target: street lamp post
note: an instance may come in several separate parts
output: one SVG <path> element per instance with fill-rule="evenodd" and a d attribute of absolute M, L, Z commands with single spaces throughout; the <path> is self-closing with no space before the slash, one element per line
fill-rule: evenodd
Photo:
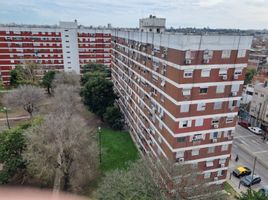
<path fill-rule="evenodd" d="M 10 129 L 10 125 L 8 115 L 8 109 L 5 107 L 3 107 L 0 111 L 3 112 L 5 112 L 7 125 L 8 127 L 8 129 Z"/>
<path fill-rule="evenodd" d="M 98 127 L 98 131 L 99 141 L 99 154 L 100 164 L 102 161 L 102 156 L 101 152 L 102 154 L 101 149 L 101 127 Z"/>

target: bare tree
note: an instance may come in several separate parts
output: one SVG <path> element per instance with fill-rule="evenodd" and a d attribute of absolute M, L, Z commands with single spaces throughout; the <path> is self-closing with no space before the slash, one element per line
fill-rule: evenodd
<path fill-rule="evenodd" d="M 30 85 L 21 85 L 16 89 L 11 92 L 7 93 L 4 97 L 4 104 L 5 104 L 10 107 L 21 107 L 26 111 L 27 111 L 32 118 L 33 114 L 33 113 L 37 111 L 40 104 L 40 103 L 44 97 L 44 94 L 43 89 L 40 88 L 36 86 Z"/>
<path fill-rule="evenodd" d="M 175 164 L 171 161 L 165 159 L 157 160 L 147 157 L 135 163 L 131 164 L 127 170 L 117 170 L 107 173 L 106 176 L 101 183 L 97 193 L 97 199 L 130 199 L 137 200 L 141 199 L 146 200 L 154 199 L 169 200 L 188 200 L 192 199 L 205 200 L 218 200 L 223 199 L 221 189 L 217 186 L 209 185 L 208 182 L 201 178 L 201 174 L 198 169 L 190 165 L 179 165 Z"/>
<path fill-rule="evenodd" d="M 78 91 L 77 87 L 71 85 L 61 84 L 56 87 L 54 91 L 54 96 L 52 99 L 51 108 L 51 112 L 58 113 L 65 113 L 71 115 L 79 111 L 78 110 L 79 106 L 81 106 L 81 99 L 79 93 L 79 89 Z"/>
<path fill-rule="evenodd" d="M 27 149 L 24 154 L 24 158 L 27 160 L 29 173 L 42 180 L 44 180 L 53 185 L 53 190 L 58 191 L 61 189 L 67 191 L 78 191 L 87 183 L 95 177 L 98 163 L 97 154 L 97 147 L 95 138 L 94 129 L 90 130 L 83 119 L 77 115 L 70 116 L 65 113 L 60 113 L 56 114 L 54 113 L 46 116 L 43 123 L 27 132 L 26 136 L 28 139 Z"/>
<path fill-rule="evenodd" d="M 53 89 L 54 88 L 61 84 L 70 85 L 74 86 L 75 87 L 79 87 L 80 85 L 80 75 L 76 74 L 78 73 L 72 72 L 61 72 L 56 74 L 52 84 Z"/>
<path fill-rule="evenodd" d="M 141 159 L 134 163 L 131 163 L 127 169 L 118 169 L 108 172 L 101 182 L 99 187 L 96 193 L 96 198 L 102 200 L 112 200 L 116 199 L 121 200 L 129 199 L 136 200 L 161 200 L 166 199 L 164 194 L 161 188 L 156 184 L 153 176 L 152 176 L 146 163 Z"/>

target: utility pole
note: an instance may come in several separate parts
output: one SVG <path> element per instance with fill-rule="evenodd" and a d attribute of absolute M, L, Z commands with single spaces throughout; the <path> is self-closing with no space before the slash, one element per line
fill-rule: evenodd
<path fill-rule="evenodd" d="M 99 141 L 99 154 L 100 164 L 102 161 L 102 155 L 101 152 L 102 154 L 101 149 L 102 149 L 101 146 L 101 127 L 98 127 L 98 131 Z"/>

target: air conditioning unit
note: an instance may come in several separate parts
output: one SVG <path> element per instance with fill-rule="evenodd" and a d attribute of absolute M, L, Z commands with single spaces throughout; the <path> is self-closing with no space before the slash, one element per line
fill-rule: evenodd
<path fill-rule="evenodd" d="M 227 75 L 223 75 L 222 78 L 222 80 L 227 80 Z"/>
<path fill-rule="evenodd" d="M 225 166 L 225 164 L 221 164 L 221 168 L 224 168 Z"/>
<path fill-rule="evenodd" d="M 213 124 L 213 128 L 219 128 L 219 124 Z"/>
<path fill-rule="evenodd" d="M 149 95 L 152 96 L 153 94 L 153 92 L 150 92 Z"/>
<path fill-rule="evenodd" d="M 176 162 L 182 163 L 183 161 L 184 163 L 184 158 L 180 157 L 182 158 L 176 158 Z"/>
<path fill-rule="evenodd" d="M 237 96 L 237 92 L 233 92 L 232 91 L 231 96 Z"/>
<path fill-rule="evenodd" d="M 218 181 L 218 177 L 214 177 L 214 181 Z"/>
<path fill-rule="evenodd" d="M 153 51 L 152 50 L 151 55 L 155 55 L 155 52 Z"/>
<path fill-rule="evenodd" d="M 234 75 L 233 77 L 234 79 L 238 79 L 238 75 Z"/>
<path fill-rule="evenodd" d="M 185 62 L 185 64 L 191 64 L 191 60 L 190 59 L 186 59 Z"/>
<path fill-rule="evenodd" d="M 145 65 L 146 63 L 146 61 L 144 60 L 142 60 L 142 64 Z"/>

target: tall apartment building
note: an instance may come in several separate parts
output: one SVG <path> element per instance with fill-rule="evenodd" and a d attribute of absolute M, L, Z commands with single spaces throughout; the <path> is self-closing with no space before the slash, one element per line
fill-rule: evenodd
<path fill-rule="evenodd" d="M 250 121 L 252 126 L 257 126 L 261 127 L 265 130 L 268 130 L 268 83 L 266 80 L 265 83 L 256 84 L 254 87 L 254 89 L 251 102 L 250 105 L 250 111 L 249 113 L 251 117 Z"/>
<path fill-rule="evenodd" d="M 149 154 L 157 157 L 162 156 L 167 157 L 179 163 L 192 164 L 197 165 L 203 172 L 204 178 L 214 183 L 221 183 L 226 179 L 238 109 L 248 57 L 248 50 L 251 46 L 252 36 L 204 35 L 188 35 L 164 33 L 160 34 L 148 32 L 112 30 L 112 78 L 116 92 L 120 97 L 118 101 L 124 114 L 131 133 L 136 143 L 144 154 Z"/>
<path fill-rule="evenodd" d="M 60 22 L 59 26 L 41 26 L 33 25 L 35 26 L 19 25 L 4 25 L 0 26 L 0 74 L 2 77 L 5 84 L 9 84 L 10 72 L 17 65 L 23 64 L 30 62 L 41 64 L 43 68 L 40 72 L 41 76 L 45 70 L 70 71 L 74 71 L 78 73 L 83 70 L 83 65 L 84 65 L 90 62 L 94 62 L 104 64 L 110 67 L 111 35 L 109 29 L 96 29 L 79 26 L 76 21 L 74 22 Z"/>

